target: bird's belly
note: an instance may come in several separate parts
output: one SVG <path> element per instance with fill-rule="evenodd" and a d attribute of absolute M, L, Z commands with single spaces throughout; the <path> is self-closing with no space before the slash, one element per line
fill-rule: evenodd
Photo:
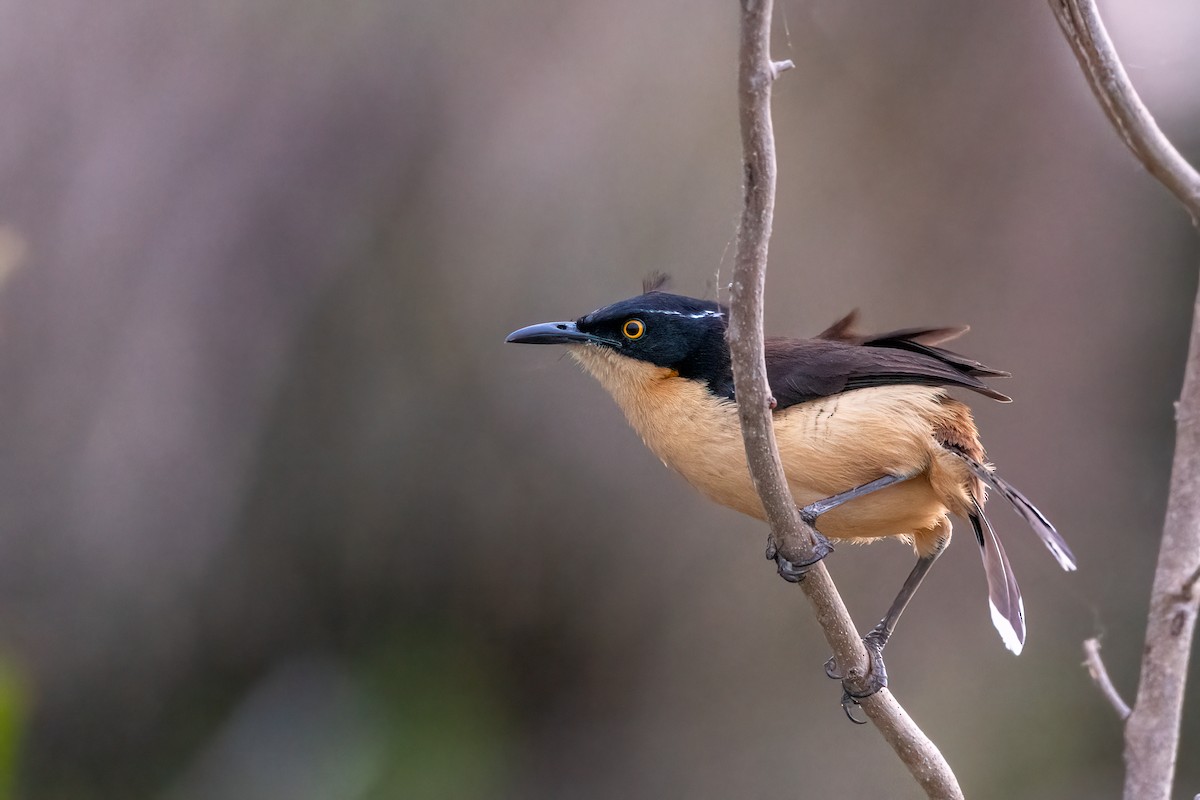
<path fill-rule="evenodd" d="M 946 505 L 939 499 L 925 474 L 919 472 L 911 479 L 853 500 L 822 515 L 815 525 L 826 537 L 840 539 L 858 539 L 907 534 L 933 527 L 947 512 Z M 748 476 L 744 457 L 725 462 L 739 467 L 736 473 L 731 469 L 711 470 L 690 454 L 681 459 L 664 457 L 664 462 L 675 469 L 691 484 L 715 502 L 759 519 L 765 518 L 761 502 Z M 820 489 L 817 485 L 830 486 L 827 481 L 810 481 L 806 475 L 790 470 L 787 474 L 793 497 L 799 508 L 864 484 L 889 473 L 862 471 L 859 476 L 834 488 Z"/>
<path fill-rule="evenodd" d="M 878 404 L 850 395 L 794 406 L 775 418 L 776 436 L 789 485 L 797 505 L 801 507 L 864 484 L 887 474 L 913 476 L 910 480 L 858 498 L 819 517 L 817 528 L 829 538 L 869 538 L 910 534 L 936 525 L 948 509 L 937 495 L 926 474 L 934 444 L 927 424 L 909 414 L 882 414 Z M 700 383 L 670 378 L 661 389 L 679 395 L 674 403 L 658 403 L 631 421 L 651 450 L 711 500 L 761 520 L 765 514 L 750 479 L 735 404 L 715 400 Z M 931 398 L 935 392 L 918 388 L 919 398 Z"/>
<path fill-rule="evenodd" d="M 816 522 L 816 527 L 829 538 L 842 539 L 859 539 L 898 535 L 907 535 L 934 527 L 947 511 L 945 504 L 938 498 L 926 476 L 922 474 L 909 480 L 849 502 L 822 515 Z M 793 493 L 800 507 L 824 498 L 815 493 L 804 498 L 793 484 Z"/>

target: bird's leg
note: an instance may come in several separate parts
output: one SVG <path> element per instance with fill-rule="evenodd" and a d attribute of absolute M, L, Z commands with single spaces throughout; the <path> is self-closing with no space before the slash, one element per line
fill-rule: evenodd
<path fill-rule="evenodd" d="M 776 561 L 780 576 L 789 582 L 795 583 L 800 581 L 811 566 L 832 552 L 833 548 L 828 539 L 816 529 L 815 522 L 819 516 L 845 503 L 900 482 L 907 480 L 913 476 L 886 475 L 881 478 L 813 503 L 800 509 L 801 517 L 814 533 L 813 558 L 801 561 L 789 559 L 781 550 L 780 543 L 776 542 L 773 536 L 769 536 L 765 559 Z"/>
<path fill-rule="evenodd" d="M 832 656 L 825 664 L 827 676 L 843 682 L 844 692 L 842 702 L 843 709 L 852 722 L 861 723 L 865 721 L 857 718 L 851 713 L 853 708 L 858 705 L 858 700 L 869 696 L 887 686 L 886 668 L 882 658 L 882 652 L 892 634 L 899 619 L 931 567 L 945 548 L 944 541 L 929 555 L 919 558 L 884 617 L 863 639 L 868 658 L 868 670 L 864 676 L 852 678 L 838 671 L 835 660 Z"/>
<path fill-rule="evenodd" d="M 848 502 L 887 487 L 911 479 L 914 475 L 886 475 L 862 485 L 813 503 L 800 509 L 801 518 L 812 527 L 819 516 Z"/>

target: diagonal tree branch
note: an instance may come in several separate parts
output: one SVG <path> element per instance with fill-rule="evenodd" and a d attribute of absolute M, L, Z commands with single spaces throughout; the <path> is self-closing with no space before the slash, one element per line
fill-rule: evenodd
<path fill-rule="evenodd" d="M 1126 800 L 1169 800 L 1176 765 L 1188 663 L 1200 600 L 1200 593 L 1193 591 L 1200 566 L 1200 295 L 1196 303 L 1181 396 L 1176 405 L 1177 436 L 1163 536 L 1153 586 L 1137 697 L 1125 727 Z M 1200 175 L 1169 142 L 1143 104 L 1123 68 L 1093 0 L 1050 0 L 1050 5 L 1094 93 L 1123 140 L 1148 171 L 1180 200 L 1196 224 L 1200 224 Z"/>
<path fill-rule="evenodd" d="M 1089 86 L 1121 138 L 1146 169 L 1181 201 L 1196 223 L 1200 224 L 1200 176 L 1164 135 L 1136 92 L 1105 29 L 1094 0 L 1049 0 L 1058 22 L 1084 72 Z"/>
<path fill-rule="evenodd" d="M 768 50 L 773 0 L 741 0 L 742 18 L 739 70 L 739 99 L 744 165 L 744 207 L 738 233 L 728 334 L 739 413 L 751 475 L 764 507 L 773 539 L 782 554 L 795 563 L 812 559 L 812 531 L 802 523 L 788 488 L 776 446 L 770 411 L 774 403 L 767 382 L 763 346 L 763 297 L 768 246 L 772 225 L 776 176 L 774 142 L 770 111 L 770 86 L 779 73 L 791 66 L 791 62 L 771 62 Z M 960 799 L 964 796 L 948 763 L 887 689 L 862 700 L 860 705 L 930 798 Z M 845 671 L 849 679 L 862 678 L 867 669 L 866 654 L 855 627 L 823 563 L 817 563 L 800 583 L 839 665 L 853 665 Z"/>

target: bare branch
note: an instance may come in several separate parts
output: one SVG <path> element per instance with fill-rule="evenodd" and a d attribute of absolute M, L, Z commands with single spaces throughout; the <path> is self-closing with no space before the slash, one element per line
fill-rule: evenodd
<path fill-rule="evenodd" d="M 1121 720 L 1125 721 L 1131 715 L 1131 710 L 1127 703 L 1123 700 L 1111 680 L 1102 659 L 1100 643 L 1097 638 L 1089 638 L 1083 644 L 1085 659 L 1084 664 L 1087 668 L 1093 680 L 1102 693 L 1112 706 Z"/>
<path fill-rule="evenodd" d="M 1109 37 L 1093 0 L 1049 0 L 1058 22 L 1084 72 L 1090 87 L 1122 139 L 1147 170 L 1177 197 L 1189 212 L 1196 223 L 1200 225 L 1200 175 L 1181 155 L 1162 132 L 1134 89 Z"/>
<path fill-rule="evenodd" d="M 1182 391 L 1176 407 L 1177 435 L 1166 518 L 1153 587 L 1137 697 L 1125 728 L 1126 798 L 1130 800 L 1169 800 L 1174 776 L 1188 663 L 1200 599 L 1194 591 L 1196 553 L 1200 552 L 1200 325 L 1200 296 L 1196 304 Z M 1200 175 L 1168 141 L 1138 97 L 1105 30 L 1093 0 L 1050 0 L 1050 5 L 1079 62 L 1092 90 L 1124 141 L 1152 175 L 1182 202 L 1196 224 L 1200 224 Z"/>
<path fill-rule="evenodd" d="M 769 238 L 772 226 L 776 170 L 770 107 L 770 85 L 778 74 L 791 66 L 789 62 L 773 63 L 768 55 L 772 0 L 742 0 L 742 28 L 739 69 L 739 100 L 744 162 L 744 207 L 738 234 L 728 335 L 741 424 L 751 475 L 764 507 L 773 538 L 781 553 L 794 564 L 812 559 L 811 530 L 802 523 L 786 482 L 776 446 L 770 411 L 774 404 L 767 381 L 763 348 L 763 297 Z M 954 774 L 936 746 L 920 730 L 887 689 L 860 701 L 864 710 L 930 798 L 961 799 L 963 795 Z M 810 602 L 836 660 L 851 680 L 866 675 L 866 654 L 855 627 L 823 563 L 814 564 L 800 585 Z"/>

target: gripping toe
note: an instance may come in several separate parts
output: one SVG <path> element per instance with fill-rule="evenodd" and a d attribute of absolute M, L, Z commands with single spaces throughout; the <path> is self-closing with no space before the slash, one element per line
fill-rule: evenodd
<path fill-rule="evenodd" d="M 803 580 L 804 576 L 811 567 L 833 552 L 833 546 L 826 537 L 814 530 L 814 540 L 812 550 L 812 557 L 806 559 L 798 556 L 794 548 L 786 548 L 793 558 L 788 558 L 773 538 L 769 538 L 765 555 L 768 560 L 774 560 L 777 565 L 778 574 L 785 580 L 791 583 L 797 583 Z"/>
<path fill-rule="evenodd" d="M 887 671 L 882 656 L 883 646 L 886 640 L 874 630 L 862 639 L 868 656 L 868 669 L 864 675 L 848 675 L 839 668 L 834 657 L 830 657 L 825 663 L 825 671 L 828 677 L 842 682 L 843 690 L 841 705 L 849 720 L 857 724 L 864 724 L 867 720 L 858 716 L 853 712 L 860 707 L 859 701 L 877 693 L 888 685 Z"/>

